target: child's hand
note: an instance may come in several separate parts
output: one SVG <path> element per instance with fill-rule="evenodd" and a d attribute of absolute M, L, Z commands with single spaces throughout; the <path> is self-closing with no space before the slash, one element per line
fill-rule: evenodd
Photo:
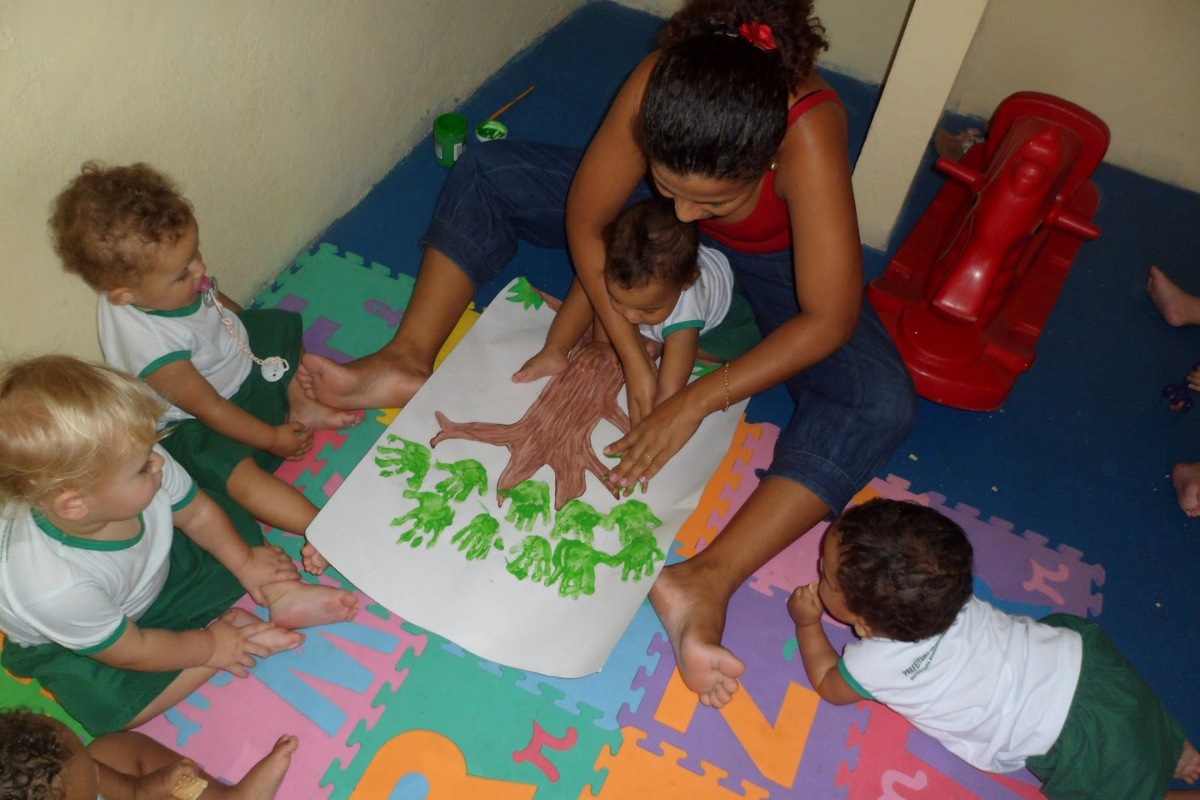
<path fill-rule="evenodd" d="M 790 615 L 797 627 L 806 627 L 810 625 L 820 623 L 824 612 L 823 606 L 818 593 L 819 581 L 815 581 L 805 586 L 800 586 L 793 592 L 788 601 L 788 610 Z"/>
<path fill-rule="evenodd" d="M 274 455 L 290 460 L 300 460 L 312 446 L 314 432 L 298 422 L 287 422 L 274 428 L 274 441 L 267 451 Z"/>
<path fill-rule="evenodd" d="M 250 548 L 250 556 L 235 573 L 236 576 L 255 602 L 260 605 L 267 605 L 267 600 L 263 592 L 263 586 L 282 581 L 300 580 L 300 575 L 293 561 L 281 547 L 269 545 Z"/>
<path fill-rule="evenodd" d="M 238 677 L 247 677 L 249 668 L 255 666 L 256 658 L 268 657 L 272 652 L 267 646 L 252 641 L 251 638 L 274 627 L 272 622 L 266 621 L 256 622 L 239 627 L 230 622 L 224 616 L 207 627 L 214 638 L 213 654 L 205 665 L 210 668 L 227 671 Z"/>
<path fill-rule="evenodd" d="M 172 791 L 183 777 L 198 778 L 200 771 L 198 765 L 190 759 L 185 758 L 135 778 L 134 793 L 135 800 L 171 800 L 173 796 Z"/>

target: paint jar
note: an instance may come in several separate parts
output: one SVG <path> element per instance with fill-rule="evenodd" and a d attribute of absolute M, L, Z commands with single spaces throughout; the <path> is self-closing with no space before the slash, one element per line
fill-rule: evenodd
<path fill-rule="evenodd" d="M 466 143 L 468 125 L 465 117 L 459 114 L 452 114 L 439 115 L 434 121 L 434 147 L 435 157 L 442 166 L 453 167 L 460 156 Z"/>

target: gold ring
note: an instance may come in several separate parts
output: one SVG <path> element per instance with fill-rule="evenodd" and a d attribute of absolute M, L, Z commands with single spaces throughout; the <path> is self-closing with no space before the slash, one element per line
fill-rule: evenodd
<path fill-rule="evenodd" d="M 643 457 L 648 464 L 652 462 L 654 460 L 654 456 L 653 456 L 649 454 L 644 454 Z"/>

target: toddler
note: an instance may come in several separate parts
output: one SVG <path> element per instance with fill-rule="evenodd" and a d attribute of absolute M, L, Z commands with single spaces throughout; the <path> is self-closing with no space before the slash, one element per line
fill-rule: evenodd
<path fill-rule="evenodd" d="M 662 359 L 658 374 L 656 405 L 677 392 L 689 381 L 697 356 L 709 361 L 728 362 L 746 351 L 761 338 L 748 304 L 736 291 L 728 259 L 718 250 L 700 245 L 697 226 L 678 220 L 672 200 L 650 199 L 627 206 L 605 230 L 606 258 L 604 276 L 609 298 L 615 310 L 649 342 L 649 353 L 656 358 L 660 347 Z M 512 377 L 521 383 L 564 371 L 569 355 L 595 315 L 580 282 L 576 280 L 551 326 L 544 347 Z M 602 325 L 593 325 L 593 341 L 584 357 L 617 359 Z"/>
<path fill-rule="evenodd" d="M 244 311 L 212 287 L 199 248 L 199 229 L 191 206 L 169 179 L 145 164 L 108 168 L 90 161 L 57 198 L 51 224 L 56 249 L 68 271 L 78 275 L 100 293 L 98 317 L 101 346 L 109 365 L 146 381 L 168 404 L 158 423 L 173 432 L 163 445 L 205 491 L 226 493 L 257 518 L 274 527 L 304 535 L 318 509 L 299 492 L 272 474 L 285 459 L 300 459 L 312 445 L 313 428 L 345 428 L 361 421 L 359 413 L 335 410 L 305 396 L 295 377 L 303 346 L 301 318 L 283 310 Z M 302 551 L 305 569 L 318 575 L 329 565 L 307 542 Z"/>
<path fill-rule="evenodd" d="M 972 595 L 973 550 L 961 527 L 937 512 L 915 504 L 878 499 L 845 512 L 824 534 L 819 581 L 795 590 L 788 602 L 807 676 L 822 699 L 838 705 L 869 699 L 885 704 L 972 765 L 988 772 L 1009 772 L 1025 766 L 1042 781 L 1047 798 L 1120 798 L 1126 800 L 1200 796 L 1200 791 L 1168 791 L 1172 778 L 1192 783 L 1200 776 L 1200 755 L 1186 739 L 1183 729 L 1098 625 L 1068 614 L 1053 614 L 1039 621 L 1002 612 Z M 822 609 L 853 628 L 860 640 L 846 646 L 840 660 L 821 625 Z"/>
<path fill-rule="evenodd" d="M 295 736 L 281 736 L 271 753 L 254 765 L 236 785 L 224 785 L 200 769 L 196 764 L 139 732 L 108 733 L 95 739 L 86 747 L 67 726 L 51 717 L 23 710 L 0 711 L 0 796 L 8 800 L 188 800 L 270 800 L 275 797 L 298 743 Z"/>
<path fill-rule="evenodd" d="M 237 529 L 218 503 L 204 493 L 158 443 L 161 402 L 146 385 L 116 371 L 65 356 L 46 356 L 0 368 L 0 585 L 0 630 L 6 635 L 0 663 L 14 675 L 37 678 L 67 712 L 95 735 L 141 724 L 177 703 L 222 669 L 243 677 L 256 659 L 298 646 L 305 637 L 292 629 L 352 619 L 358 602 L 349 591 L 302 582 L 293 562 L 281 548 L 265 545 L 258 524 L 250 518 Z M 245 593 L 269 609 L 270 622 L 231 605 Z"/>

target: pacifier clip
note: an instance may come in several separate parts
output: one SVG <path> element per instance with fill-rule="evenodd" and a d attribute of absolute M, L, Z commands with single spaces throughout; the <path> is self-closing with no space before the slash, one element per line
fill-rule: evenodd
<path fill-rule="evenodd" d="M 290 366 L 287 360 L 279 356 L 272 356 L 265 359 L 258 358 L 244 341 L 235 333 L 233 320 L 226 316 L 224 308 L 219 301 L 216 279 L 206 275 L 199 281 L 199 286 L 202 296 L 202 300 L 205 305 L 216 309 L 224 326 L 241 350 L 259 365 L 263 378 L 269 382 L 277 382 L 286 374 Z"/>

